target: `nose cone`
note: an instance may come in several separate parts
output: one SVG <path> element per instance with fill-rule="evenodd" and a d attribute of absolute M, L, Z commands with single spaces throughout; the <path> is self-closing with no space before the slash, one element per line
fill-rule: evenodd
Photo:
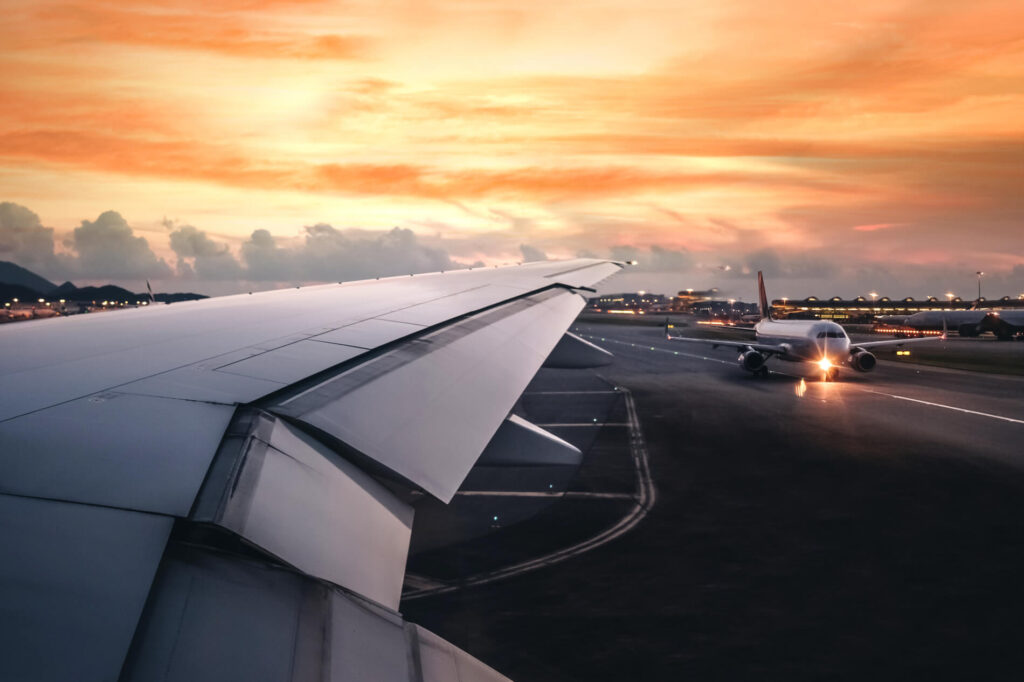
<path fill-rule="evenodd" d="M 824 356 L 838 362 L 840 358 L 844 358 L 849 354 L 850 344 L 849 338 L 826 338 L 821 340 L 820 348 Z"/>

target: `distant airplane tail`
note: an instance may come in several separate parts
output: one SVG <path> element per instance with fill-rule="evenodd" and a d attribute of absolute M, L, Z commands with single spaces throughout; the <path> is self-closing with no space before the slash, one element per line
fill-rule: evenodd
<path fill-rule="evenodd" d="M 758 283 L 759 305 L 759 313 L 762 320 L 771 319 L 771 310 L 769 306 L 764 283 L 762 271 L 758 271 Z"/>

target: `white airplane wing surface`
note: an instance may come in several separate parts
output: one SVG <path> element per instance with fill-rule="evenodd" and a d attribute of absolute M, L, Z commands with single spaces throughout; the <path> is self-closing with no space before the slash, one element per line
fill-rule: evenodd
<path fill-rule="evenodd" d="M 937 340 L 945 340 L 945 333 L 940 336 L 931 336 L 914 338 L 890 339 L 878 341 L 862 342 L 851 342 L 851 350 L 860 349 L 865 350 L 888 346 L 891 347 L 898 347 L 910 343 L 929 342 L 933 342 Z"/>
<path fill-rule="evenodd" d="M 315 286 L 5 326 L 0 332 L 0 567 L 0 680 L 500 680 L 502 676 L 431 633 L 402 619 L 398 609 L 413 518 L 412 501 L 424 493 L 448 502 L 492 440 L 538 436 L 536 427 L 508 417 L 514 403 L 586 302 L 579 292 L 619 271 L 620 263 L 583 259 Z"/>
<path fill-rule="evenodd" d="M 741 350 L 754 350 L 766 355 L 784 355 L 788 352 L 785 344 L 767 344 L 754 341 L 744 341 L 726 340 L 710 338 L 701 338 L 667 335 L 667 339 L 673 341 L 679 341 L 709 345 L 715 348 L 719 347 L 734 348 Z"/>

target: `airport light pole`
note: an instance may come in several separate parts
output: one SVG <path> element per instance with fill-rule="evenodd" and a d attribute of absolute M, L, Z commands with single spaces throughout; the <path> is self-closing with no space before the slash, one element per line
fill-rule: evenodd
<path fill-rule="evenodd" d="M 978 271 L 976 272 L 978 284 L 978 300 L 982 299 L 981 298 L 981 278 L 985 273 L 982 271 Z"/>

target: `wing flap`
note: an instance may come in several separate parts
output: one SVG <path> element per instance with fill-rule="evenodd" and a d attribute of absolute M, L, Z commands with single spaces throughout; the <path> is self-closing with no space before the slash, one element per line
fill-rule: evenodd
<path fill-rule="evenodd" d="M 449 501 L 526 386 L 584 304 L 582 297 L 557 287 L 525 297 L 465 319 L 401 345 L 315 387 L 277 402 L 269 409 L 330 434 L 353 449 L 445 501 Z"/>
<path fill-rule="evenodd" d="M 312 438 L 264 412 L 251 417 L 242 414 L 218 454 L 218 460 L 200 495 L 192 520 L 216 524 L 240 536 L 305 573 L 344 587 L 392 609 L 398 608 L 413 517 L 413 510 L 371 477 Z"/>

